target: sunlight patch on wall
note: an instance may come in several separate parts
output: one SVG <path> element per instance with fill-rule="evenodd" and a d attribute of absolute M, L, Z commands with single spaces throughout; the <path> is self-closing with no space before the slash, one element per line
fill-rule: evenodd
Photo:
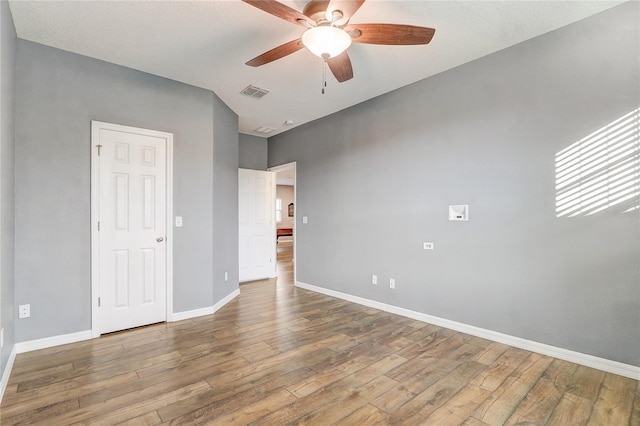
<path fill-rule="evenodd" d="M 555 158 L 556 182 L 556 217 L 584 216 L 606 211 L 611 214 L 640 213 L 640 108 L 632 111 L 557 153 Z"/>

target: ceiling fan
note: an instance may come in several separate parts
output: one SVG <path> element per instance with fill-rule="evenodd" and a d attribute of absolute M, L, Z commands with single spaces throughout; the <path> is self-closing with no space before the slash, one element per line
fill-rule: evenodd
<path fill-rule="evenodd" d="M 302 26 L 307 29 L 301 37 L 274 48 L 248 61 L 246 65 L 257 67 L 284 57 L 306 47 L 314 54 L 324 59 L 337 81 L 344 82 L 354 77 L 351 61 L 346 51 L 352 42 L 385 45 L 408 45 L 429 44 L 436 29 L 409 25 L 389 24 L 350 24 L 349 21 L 354 13 L 361 7 L 365 0 L 312 0 L 306 5 L 301 13 L 275 0 L 242 0 L 246 3 L 289 22 Z"/>

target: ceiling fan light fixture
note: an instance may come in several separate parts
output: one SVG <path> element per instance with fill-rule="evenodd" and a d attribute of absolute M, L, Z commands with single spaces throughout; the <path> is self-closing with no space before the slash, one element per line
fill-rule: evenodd
<path fill-rule="evenodd" d="M 324 59 L 333 58 L 339 55 L 347 49 L 351 44 L 351 37 L 342 29 L 330 26 L 320 26 L 307 30 L 302 37 L 302 41 L 306 48 L 310 50 L 315 55 Z"/>

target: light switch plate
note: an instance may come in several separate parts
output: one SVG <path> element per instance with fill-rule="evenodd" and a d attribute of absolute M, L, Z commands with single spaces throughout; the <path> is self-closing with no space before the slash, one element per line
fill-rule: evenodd
<path fill-rule="evenodd" d="M 183 220 L 182 216 L 176 216 L 175 219 L 175 226 L 178 227 L 182 227 L 183 225 Z"/>
<path fill-rule="evenodd" d="M 307 216 L 303 216 L 302 219 L 303 224 L 307 224 L 308 222 L 308 218 Z"/>

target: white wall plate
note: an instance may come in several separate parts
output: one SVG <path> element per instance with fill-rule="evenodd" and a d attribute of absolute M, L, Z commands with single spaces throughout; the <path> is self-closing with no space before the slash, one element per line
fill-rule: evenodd
<path fill-rule="evenodd" d="M 468 205 L 449 205 L 449 221 L 468 221 L 468 215 L 469 209 Z"/>

